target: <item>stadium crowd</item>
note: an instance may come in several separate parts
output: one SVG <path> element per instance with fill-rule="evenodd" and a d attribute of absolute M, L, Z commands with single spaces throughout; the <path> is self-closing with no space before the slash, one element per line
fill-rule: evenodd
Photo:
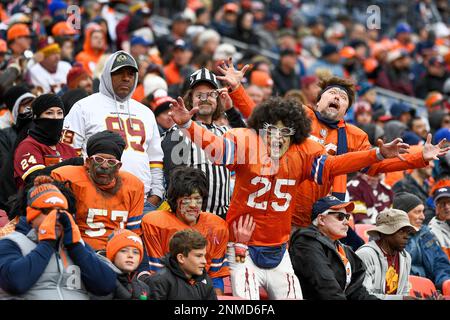
<path fill-rule="evenodd" d="M 117 299 L 157 300 L 278 299 L 377 300 L 450 299 L 450 7 L 448 1 L 391 1 L 389 14 L 367 11 L 370 1 L 303 1 L 233 0 L 229 1 L 55 0 L 0 0 L 0 299 L 96 300 Z M 420 290 L 419 281 L 428 281 L 433 291 Z M 374 2 L 383 13 L 388 1 L 380 0 Z"/>

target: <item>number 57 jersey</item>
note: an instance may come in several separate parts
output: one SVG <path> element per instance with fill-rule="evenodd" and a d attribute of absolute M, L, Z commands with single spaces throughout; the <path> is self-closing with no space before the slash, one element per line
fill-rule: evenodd
<path fill-rule="evenodd" d="M 132 99 L 122 102 L 117 101 L 101 93 L 95 93 L 77 102 L 71 109 L 64 121 L 64 133 L 62 142 L 67 144 L 78 150 L 81 150 L 83 155 L 86 155 L 86 150 L 87 140 L 94 134 L 106 130 L 110 130 L 118 133 L 124 138 L 126 145 L 121 160 L 123 164 L 122 170 L 130 172 L 140 179 L 144 183 L 146 195 L 150 190 L 152 185 L 152 176 L 150 172 L 150 167 L 157 167 L 162 168 L 163 158 L 163 152 L 161 148 L 161 141 L 156 121 L 153 112 L 148 108 L 142 104 Z"/>
<path fill-rule="evenodd" d="M 52 171 L 51 176 L 58 181 L 70 181 L 70 187 L 76 199 L 76 207 L 75 220 L 80 230 L 83 240 L 87 243 L 95 250 L 101 250 L 105 249 L 108 238 L 115 229 L 128 229 L 139 235 L 141 234 L 141 220 L 143 216 L 144 198 L 144 190 L 143 183 L 133 175 L 127 172 L 119 171 L 119 177 L 121 185 L 115 194 L 108 194 L 97 189 L 91 180 L 84 166 L 63 166 Z"/>

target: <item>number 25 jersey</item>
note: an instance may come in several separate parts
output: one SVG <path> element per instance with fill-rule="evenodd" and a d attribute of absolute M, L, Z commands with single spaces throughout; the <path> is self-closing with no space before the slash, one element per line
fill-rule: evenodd
<path fill-rule="evenodd" d="M 81 149 L 83 154 L 86 155 L 86 150 L 87 140 L 94 134 L 106 130 L 110 130 L 119 133 L 125 140 L 126 146 L 121 159 L 123 164 L 122 170 L 130 172 L 139 178 L 144 184 L 146 193 L 151 190 L 152 180 L 149 166 L 154 165 L 162 168 L 163 158 L 163 154 L 159 132 L 153 112 L 148 108 L 142 104 L 132 99 L 124 102 L 117 101 L 101 93 L 95 93 L 77 102 L 72 108 L 64 121 L 64 134 L 62 142 L 70 145 L 77 149 Z"/>

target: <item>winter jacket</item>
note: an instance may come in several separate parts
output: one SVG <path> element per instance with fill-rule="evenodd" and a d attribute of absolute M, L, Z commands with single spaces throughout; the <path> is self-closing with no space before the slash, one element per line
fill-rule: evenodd
<path fill-rule="evenodd" d="M 439 245 L 436 238 L 427 226 L 423 225 L 419 231 L 409 238 L 406 249 L 411 256 L 412 264 L 411 274 L 427 278 L 433 281 L 437 288 L 440 289 L 444 281 L 450 278 L 450 266 L 449 259 L 442 250 Z"/>
<path fill-rule="evenodd" d="M 0 240 L 0 296 L 10 298 L 21 298 L 29 300 L 88 300 L 90 293 L 102 296 L 108 294 L 114 290 L 116 277 L 113 271 L 103 262 L 99 259 L 91 248 L 83 243 L 78 243 L 68 248 L 59 245 L 56 252 L 54 246 L 47 241 L 38 242 L 36 231 L 26 221 L 25 217 L 21 217 L 15 231 Z"/>
<path fill-rule="evenodd" d="M 156 274 L 152 276 L 143 279 L 150 288 L 150 300 L 218 300 L 213 286 L 212 281 L 204 269 L 202 276 L 195 276 L 189 280 L 179 266 L 177 261 L 167 255 L 163 262 L 166 267 Z"/>
<path fill-rule="evenodd" d="M 404 296 L 409 296 L 409 288 L 408 279 L 411 267 L 411 257 L 408 252 L 404 250 L 399 253 L 399 274 L 398 285 L 396 294 L 385 294 L 386 282 L 386 275 L 388 268 L 388 264 L 387 259 L 374 240 L 364 245 L 357 250 L 356 253 L 362 260 L 366 268 L 365 278 L 363 284 L 366 288 L 368 292 L 384 300 L 402 300 Z"/>
<path fill-rule="evenodd" d="M 304 298 L 315 300 L 373 300 L 378 299 L 374 296 L 369 294 L 363 284 L 365 273 L 365 268 L 360 258 L 349 247 L 338 242 L 344 249 L 345 254 L 351 265 L 351 281 L 346 289 L 346 269 L 333 241 L 320 233 L 317 227 L 310 225 L 309 227 L 299 229 L 293 234 L 290 242 L 289 251 L 294 270 L 300 282 Z"/>
<path fill-rule="evenodd" d="M 430 230 L 435 236 L 440 246 L 449 259 L 450 259 L 450 222 L 448 221 L 443 221 L 439 220 L 435 217 L 433 217 L 429 223 L 428 226 L 429 226 Z"/>

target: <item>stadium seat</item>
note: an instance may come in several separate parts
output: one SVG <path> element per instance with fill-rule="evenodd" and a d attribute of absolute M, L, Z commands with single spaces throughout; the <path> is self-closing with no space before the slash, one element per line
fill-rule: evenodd
<path fill-rule="evenodd" d="M 366 244 L 369 240 L 369 237 L 367 233 L 367 231 L 372 229 L 376 226 L 369 224 L 355 224 L 355 232 L 359 235 L 357 236 L 361 237 L 364 241 Z"/>
<path fill-rule="evenodd" d="M 449 279 L 445 281 L 444 280 L 442 287 L 442 294 L 445 296 L 450 296 L 450 279 Z"/>
<path fill-rule="evenodd" d="M 418 276 L 410 275 L 409 278 L 410 290 L 409 295 L 415 297 L 419 297 L 424 298 L 428 296 L 436 295 L 437 291 L 435 286 L 432 281 L 426 278 Z"/>

